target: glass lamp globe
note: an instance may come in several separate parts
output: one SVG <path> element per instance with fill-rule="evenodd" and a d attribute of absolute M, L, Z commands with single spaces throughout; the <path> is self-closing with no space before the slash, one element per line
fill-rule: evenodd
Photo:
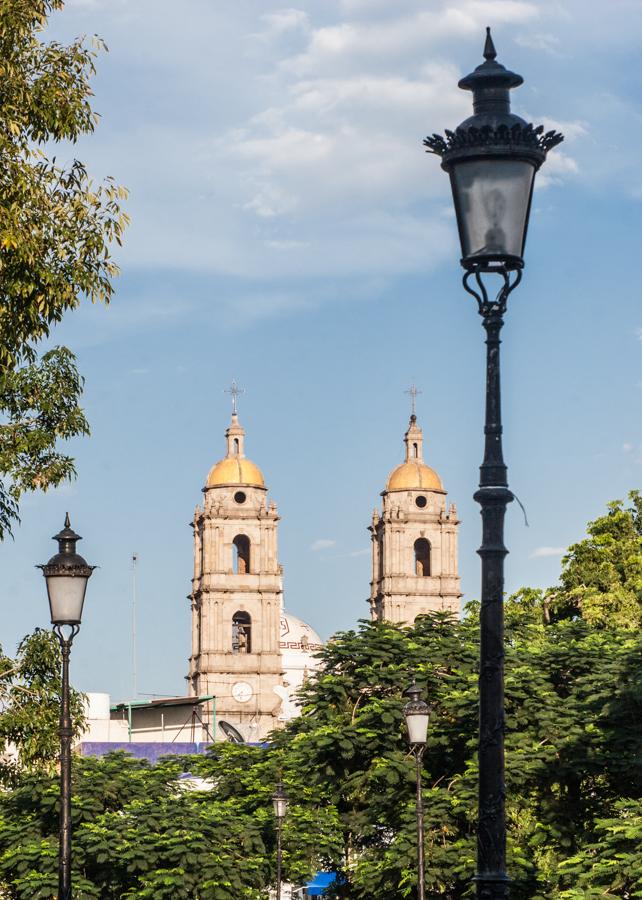
<path fill-rule="evenodd" d="M 84 558 L 76 552 L 76 542 L 82 538 L 71 529 L 68 513 L 63 528 L 53 539 L 58 541 L 59 550 L 46 564 L 40 566 L 46 581 L 52 625 L 65 626 L 80 625 L 87 583 L 95 567 L 88 565 Z"/>
<path fill-rule="evenodd" d="M 421 698 L 422 693 L 421 689 L 414 683 L 403 693 L 410 698 L 404 709 L 404 714 L 407 726 L 409 743 L 413 746 L 420 746 L 426 744 L 429 721 L 431 709 L 425 701 Z"/>
<path fill-rule="evenodd" d="M 548 151 L 564 140 L 555 130 L 544 133 L 541 125 L 536 128 L 510 111 L 509 91 L 523 83 L 523 77 L 508 70 L 496 60 L 496 51 L 488 27 L 483 62 L 470 74 L 459 81 L 459 88 L 472 91 L 474 113 L 453 131 L 445 131 L 445 137 L 434 134 L 423 141 L 427 151 L 441 156 L 443 168 L 450 176 L 464 268 L 475 271 L 512 270 L 522 268 L 535 174 L 545 160 Z"/>
<path fill-rule="evenodd" d="M 277 819 L 283 819 L 286 815 L 288 804 L 288 798 L 283 789 L 283 785 L 279 783 L 272 798 L 274 814 Z"/>

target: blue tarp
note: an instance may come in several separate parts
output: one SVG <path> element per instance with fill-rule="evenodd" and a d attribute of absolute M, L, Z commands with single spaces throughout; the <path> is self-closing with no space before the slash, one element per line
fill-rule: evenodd
<path fill-rule="evenodd" d="M 332 872 L 318 872 L 312 881 L 305 885 L 306 894 L 309 896 L 323 896 L 327 888 L 336 882 L 336 873 Z"/>

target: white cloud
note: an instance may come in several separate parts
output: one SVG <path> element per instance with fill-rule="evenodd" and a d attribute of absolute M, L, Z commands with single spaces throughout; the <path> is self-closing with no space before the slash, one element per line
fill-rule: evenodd
<path fill-rule="evenodd" d="M 348 556 L 352 558 L 365 556 L 370 555 L 372 551 L 371 548 L 364 548 L 359 550 L 350 552 Z"/>
<path fill-rule="evenodd" d="M 316 552 L 332 548 L 336 545 L 336 541 L 332 539 L 316 539 L 310 546 L 310 550 Z"/>
<path fill-rule="evenodd" d="M 302 10 L 293 8 L 280 9 L 273 13 L 264 14 L 260 20 L 266 24 L 266 28 L 262 34 L 269 36 L 279 35 L 294 29 L 300 29 L 307 30 L 309 27 L 309 18 L 306 12 Z"/>
<path fill-rule="evenodd" d="M 562 557 L 566 552 L 568 548 L 562 547 L 542 546 L 535 549 L 530 555 L 530 559 L 552 557 Z"/>
<path fill-rule="evenodd" d="M 492 24 L 501 60 L 512 65 L 516 43 L 535 50 L 530 61 L 543 67 L 557 64 L 540 53 L 559 44 L 581 60 L 592 56 L 595 36 L 603 29 L 613 44 L 642 35 L 642 18 L 629 0 L 613 0 L 614 7 L 627 17 L 627 35 L 613 25 L 616 14 L 600 9 L 590 17 L 582 16 L 579 0 L 528 2 L 524 0 L 376 0 L 308 0 L 300 7 L 275 3 L 213 4 L 207 0 L 190 0 L 190 13 L 166 0 L 72 0 L 64 12 L 52 18 L 60 40 L 81 32 L 103 34 L 112 51 L 100 59 L 95 104 L 104 117 L 95 135 L 74 148 L 96 174 L 113 174 L 131 189 L 132 224 L 119 257 L 123 265 L 191 269 L 248 278 L 335 277 L 423 272 L 458 253 L 447 180 L 436 160 L 422 153 L 423 134 L 452 126 L 470 113 L 470 95 L 457 89 L 463 59 L 471 69 L 480 60 L 485 24 Z M 552 153 L 537 182 L 541 188 L 570 179 L 617 180 L 635 193 L 638 164 L 628 146 L 604 148 L 602 136 L 627 134 L 621 123 L 636 121 L 634 107 L 603 82 L 601 93 L 569 91 L 569 102 L 559 108 L 578 112 L 570 121 L 543 120 L 566 133 L 567 145 Z M 537 95 L 537 69 L 514 99 L 550 109 L 550 98 Z M 288 305 L 275 303 L 276 314 Z"/>
<path fill-rule="evenodd" d="M 519 34 L 515 37 L 515 42 L 520 46 L 543 51 L 551 55 L 556 56 L 562 55 L 560 51 L 561 43 L 559 36 L 548 33 L 527 32 Z"/>
<path fill-rule="evenodd" d="M 374 60 L 379 69 L 403 57 L 412 56 L 420 51 L 425 56 L 431 48 L 442 46 L 453 38 L 478 36 L 482 39 L 484 26 L 490 21 L 496 24 L 524 22 L 538 16 L 535 4 L 514 0 L 462 0 L 455 4 L 445 3 L 438 9 L 426 9 L 404 10 L 396 17 L 389 16 L 381 22 L 374 17 L 369 21 L 345 21 L 311 30 L 309 43 L 304 52 L 283 62 L 281 67 L 298 75 L 339 69 L 353 71 Z"/>
<path fill-rule="evenodd" d="M 636 334 L 639 341 L 642 342 L 642 327 L 638 329 L 637 330 Z"/>
<path fill-rule="evenodd" d="M 628 453 L 632 452 L 634 446 L 631 442 L 626 442 L 622 445 L 622 449 L 624 453 Z"/>

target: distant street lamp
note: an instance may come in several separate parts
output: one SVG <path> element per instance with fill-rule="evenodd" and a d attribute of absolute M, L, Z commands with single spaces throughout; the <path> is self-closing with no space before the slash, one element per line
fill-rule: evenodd
<path fill-rule="evenodd" d="M 426 744 L 429 720 L 431 709 L 421 697 L 422 690 L 414 683 L 403 693 L 410 698 L 404 709 L 409 741 L 416 764 L 416 808 L 417 830 L 417 870 L 418 900 L 425 900 L 424 829 L 424 817 L 422 793 L 422 762 Z"/>
<path fill-rule="evenodd" d="M 277 873 L 276 900 L 281 900 L 281 883 L 282 879 L 281 875 L 282 863 L 282 825 L 287 812 L 288 802 L 288 798 L 284 791 L 282 783 L 280 781 L 272 798 L 273 806 L 277 827 Z"/>
<path fill-rule="evenodd" d="M 479 553 L 482 563 L 479 698 L 479 811 L 477 853 L 477 897 L 486 900 L 498 900 L 507 896 L 504 761 L 504 635 L 503 612 L 504 560 L 507 550 L 504 544 L 504 521 L 507 504 L 515 499 L 507 484 L 507 468 L 503 460 L 500 387 L 500 333 L 509 295 L 522 279 L 523 257 L 535 174 L 545 160 L 547 153 L 564 139 L 561 134 L 534 127 L 510 112 L 509 90 L 523 84 L 523 78 L 496 62 L 496 51 L 488 28 L 483 63 L 459 82 L 459 87 L 473 92 L 474 114 L 444 137 L 434 134 L 424 141 L 427 151 L 439 155 L 450 177 L 462 253 L 464 289 L 476 299 L 487 336 L 485 452 L 480 471 L 480 487 L 473 497 L 481 506 L 483 537 Z M 483 275 L 498 275 L 502 283 L 495 299 L 490 299 Z"/>
<path fill-rule="evenodd" d="M 60 793 L 61 799 L 59 841 L 59 883 L 58 900 L 71 900 L 71 741 L 73 731 L 69 708 L 69 659 L 72 642 L 79 630 L 87 583 L 95 567 L 88 565 L 82 556 L 76 553 L 76 542 L 82 538 L 71 529 L 68 513 L 63 528 L 53 539 L 58 541 L 59 551 L 45 564 L 40 566 L 46 581 L 53 629 L 60 643 L 62 654 L 62 683 L 60 729 Z"/>

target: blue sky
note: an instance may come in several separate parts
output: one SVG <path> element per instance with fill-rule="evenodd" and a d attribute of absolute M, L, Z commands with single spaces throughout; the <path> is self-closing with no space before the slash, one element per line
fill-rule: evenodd
<path fill-rule="evenodd" d="M 526 84 L 512 95 L 516 112 L 568 135 L 538 177 L 522 286 L 512 295 L 503 344 L 505 448 L 511 486 L 528 510 L 528 529 L 515 503 L 507 519 L 507 588 L 555 582 L 562 548 L 582 537 L 586 521 L 602 513 L 605 503 L 640 485 L 642 470 L 642 319 L 638 270 L 642 193 L 641 151 L 642 7 L 636 0 L 587 5 L 576 0 L 532 3 L 519 0 L 312 0 L 287 7 L 266 1 L 73 0 L 52 20 L 51 33 L 59 39 L 98 32 L 111 50 L 99 58 L 95 105 L 103 117 L 95 135 L 72 150 L 99 177 L 113 175 L 130 190 L 131 227 L 118 258 L 123 270 L 111 308 L 86 306 L 65 321 L 54 338 L 74 348 L 86 380 L 85 403 L 94 434 L 73 446 L 80 477 L 74 484 L 43 496 L 26 497 L 16 538 L 0 547 L 5 601 L 1 644 L 10 652 L 23 634 L 48 622 L 44 584 L 34 565 L 49 558 L 66 509 L 84 540 L 80 548 L 97 569 L 89 585 L 84 622 L 74 650 L 73 677 L 80 689 L 110 691 L 116 700 L 131 694 L 131 554 L 138 553 L 138 686 L 144 693 L 182 693 L 189 649 L 190 521 L 209 467 L 222 456 L 230 406 L 223 390 L 235 376 L 246 389 L 240 408 L 250 457 L 261 466 L 281 514 L 280 553 L 285 569 L 286 605 L 326 636 L 366 615 L 370 561 L 367 526 L 390 469 L 400 461 L 410 405 L 403 392 L 414 378 L 423 391 L 417 406 L 429 463 L 438 470 L 461 515 L 460 566 L 466 597 L 477 596 L 480 519 L 473 498 L 482 452 L 484 345 L 479 316 L 462 288 L 448 179 L 420 144 L 425 134 L 454 126 L 470 112 L 470 96 L 456 88 L 457 80 L 480 62 L 485 25 L 492 25 L 500 60 L 524 76 Z"/>

